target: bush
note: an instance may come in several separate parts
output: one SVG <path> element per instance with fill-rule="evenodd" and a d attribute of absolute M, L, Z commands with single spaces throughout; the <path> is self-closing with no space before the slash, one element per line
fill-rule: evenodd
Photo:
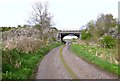
<path fill-rule="evenodd" d="M 116 44 L 116 43 L 115 39 L 110 36 L 104 36 L 103 39 L 101 39 L 102 46 L 108 48 L 114 48 Z"/>
<path fill-rule="evenodd" d="M 90 32 L 89 32 L 85 30 L 83 31 L 82 31 L 81 35 L 81 39 L 84 40 L 86 40 L 90 38 L 91 36 Z"/>

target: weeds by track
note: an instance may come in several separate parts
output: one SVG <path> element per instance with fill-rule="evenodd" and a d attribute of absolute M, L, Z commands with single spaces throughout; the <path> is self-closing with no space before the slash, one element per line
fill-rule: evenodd
<path fill-rule="evenodd" d="M 116 64 L 111 63 L 107 60 L 104 60 L 96 56 L 95 55 L 94 53 L 90 53 L 88 49 L 87 48 L 89 47 L 81 45 L 73 44 L 72 46 L 71 44 L 71 49 L 77 56 L 82 58 L 89 62 L 90 63 L 94 64 L 102 69 L 106 70 L 107 71 L 117 75 L 120 76 L 120 66 Z M 92 49 L 91 51 L 93 51 Z"/>

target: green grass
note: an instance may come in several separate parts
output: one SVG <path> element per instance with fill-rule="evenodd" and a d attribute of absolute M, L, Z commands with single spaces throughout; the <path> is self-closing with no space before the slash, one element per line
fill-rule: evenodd
<path fill-rule="evenodd" d="M 120 65 L 114 64 L 115 63 L 110 63 L 109 60 L 98 58 L 100 57 L 95 56 L 95 54 L 94 54 L 96 50 L 100 49 L 101 51 L 104 49 L 99 48 L 95 49 L 97 48 L 89 46 L 74 44 L 71 45 L 71 50 L 78 56 L 93 64 L 94 64 L 103 69 L 119 76 L 120 76 Z M 90 51 L 87 49 L 91 49 L 92 52 L 88 52 Z M 104 51 L 106 52 L 105 49 Z"/>
<path fill-rule="evenodd" d="M 52 44 L 45 46 L 44 47 L 37 50 L 36 52 L 32 53 L 26 53 L 21 51 L 17 49 L 3 51 L 2 49 L 2 79 L 34 79 L 35 77 L 35 73 L 34 73 L 36 68 L 38 64 L 49 51 L 54 48 L 62 44 L 58 43 L 55 43 L 57 44 Z M 16 67 L 17 63 L 19 67 Z"/>
<path fill-rule="evenodd" d="M 71 75 L 72 79 L 78 79 L 77 75 L 76 75 L 68 65 L 64 59 L 63 55 L 62 54 L 62 53 L 64 46 L 60 48 L 60 58 L 64 66 L 69 73 Z"/>

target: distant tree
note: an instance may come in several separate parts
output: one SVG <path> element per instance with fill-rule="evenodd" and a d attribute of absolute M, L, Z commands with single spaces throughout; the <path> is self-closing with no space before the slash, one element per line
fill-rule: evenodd
<path fill-rule="evenodd" d="M 94 34 L 95 28 L 95 22 L 92 20 L 88 22 L 87 25 L 87 29 L 91 34 L 92 36 Z"/>
<path fill-rule="evenodd" d="M 42 40 L 44 37 L 42 36 L 46 35 L 44 34 L 49 32 L 50 25 L 51 27 L 52 25 L 52 19 L 53 15 L 52 17 L 51 13 L 48 12 L 48 2 L 43 3 L 41 2 L 37 2 L 32 6 L 33 10 L 32 15 L 30 17 L 29 23 L 33 25 L 41 31 Z"/>
<path fill-rule="evenodd" d="M 81 38 L 82 40 L 86 40 L 90 38 L 91 36 L 90 32 L 86 30 L 83 30 L 81 34 Z"/>
<path fill-rule="evenodd" d="M 38 25 L 40 26 L 40 30 L 44 30 L 44 29 L 49 27 L 52 26 L 52 19 L 53 15 L 52 17 L 51 13 L 48 12 L 48 3 L 46 2 L 42 4 L 42 2 L 37 2 L 32 6 L 33 10 L 33 11 L 29 21 L 31 24 Z"/>
<path fill-rule="evenodd" d="M 91 33 L 86 29 L 84 30 L 82 30 L 81 35 L 81 40 L 84 40 L 87 45 L 90 43 L 87 41 L 89 41 L 91 37 Z"/>
<path fill-rule="evenodd" d="M 117 25 L 117 19 L 112 17 L 114 16 L 111 14 L 100 14 L 97 19 L 96 21 L 91 20 L 91 21 L 88 22 L 86 26 L 87 26 L 87 30 L 91 35 L 92 39 L 90 40 L 94 41 L 94 42 L 99 44 L 100 42 L 100 37 L 101 39 L 104 35 L 108 35 L 116 37 L 116 32 L 117 34 L 116 30 L 117 31 L 116 27 Z M 86 39 L 86 36 L 82 35 L 84 36 L 83 39 L 85 37 Z M 118 29 L 119 31 L 119 28 Z"/>
<path fill-rule="evenodd" d="M 112 14 L 106 14 L 105 17 L 105 27 L 107 28 L 111 27 L 115 27 L 117 24 L 116 18 L 115 17 L 114 19 Z"/>
<path fill-rule="evenodd" d="M 55 27 L 51 27 L 50 29 L 58 31 L 59 30 Z"/>
<path fill-rule="evenodd" d="M 30 27 L 32 26 L 24 24 L 23 27 L 23 28 Z"/>
<path fill-rule="evenodd" d="M 17 28 L 21 28 L 23 26 L 19 25 L 18 24 Z"/>
<path fill-rule="evenodd" d="M 109 29 L 112 28 L 116 27 L 117 23 L 116 19 L 112 17 L 114 16 L 111 14 L 105 14 L 107 15 L 101 14 L 102 15 L 98 16 L 96 23 L 96 30 L 99 34 L 99 36 L 103 36 L 104 34 L 108 34 L 109 33 Z"/>
<path fill-rule="evenodd" d="M 0 27 L 0 32 L 8 31 L 12 29 L 14 27 Z"/>

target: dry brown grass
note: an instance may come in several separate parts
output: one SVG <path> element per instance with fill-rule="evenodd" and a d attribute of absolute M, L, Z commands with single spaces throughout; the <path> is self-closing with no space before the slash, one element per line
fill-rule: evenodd
<path fill-rule="evenodd" d="M 9 40 L 3 42 L 4 46 L 4 49 L 11 49 L 16 48 L 26 52 L 32 52 L 36 50 L 42 45 L 43 45 L 43 43 L 40 39 L 36 39 L 31 37 L 26 37 L 22 36 L 24 37 L 20 37 L 16 39 L 12 40 L 13 39 Z"/>
<path fill-rule="evenodd" d="M 116 45 L 116 48 L 111 49 L 103 48 L 99 45 L 92 42 L 88 42 L 90 43 L 87 45 L 91 46 L 97 50 L 93 51 L 92 49 L 88 49 L 89 52 L 93 52 L 91 53 L 98 57 L 104 60 L 106 60 L 110 61 L 110 62 L 115 64 L 119 64 L 118 58 L 119 60 L 118 53 L 118 45 Z M 85 41 L 79 39 L 78 41 L 77 39 L 77 43 L 81 45 L 85 45 L 86 47 L 87 43 L 86 45 Z"/>
<path fill-rule="evenodd" d="M 3 50 L 7 49 L 11 49 L 16 48 L 23 51 L 28 52 L 32 52 L 36 50 L 40 47 L 45 44 L 44 41 L 43 41 L 40 39 L 41 35 L 40 36 L 40 31 L 34 28 L 21 28 L 19 29 L 12 30 L 5 32 L 3 32 L 2 35 L 2 41 L 1 39 L 2 42 Z"/>

